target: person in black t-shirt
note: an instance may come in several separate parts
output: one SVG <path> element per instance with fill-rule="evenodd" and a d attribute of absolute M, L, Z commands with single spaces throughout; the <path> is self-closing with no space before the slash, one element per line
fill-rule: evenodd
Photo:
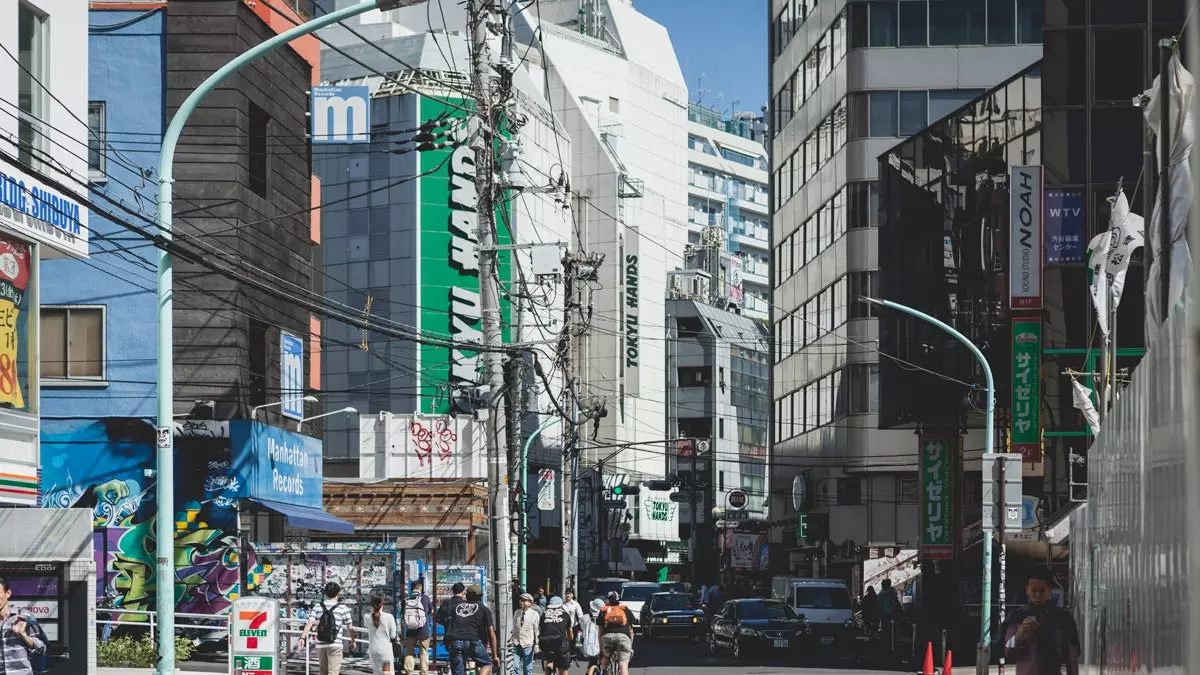
<path fill-rule="evenodd" d="M 540 621 L 539 631 L 540 637 L 539 644 L 545 671 L 548 675 L 557 668 L 559 675 L 566 675 L 570 666 L 571 656 L 570 647 L 573 641 L 572 616 L 559 596 L 550 599 Z"/>
<path fill-rule="evenodd" d="M 473 660 L 478 668 L 478 675 L 489 675 L 493 662 L 489 652 L 493 655 L 499 654 L 493 618 L 490 610 L 481 604 L 482 590 L 477 584 L 465 589 L 465 597 L 456 596 L 447 601 L 439 611 L 439 622 L 445 626 L 445 641 L 450 658 L 453 675 L 466 675 L 466 660 Z"/>

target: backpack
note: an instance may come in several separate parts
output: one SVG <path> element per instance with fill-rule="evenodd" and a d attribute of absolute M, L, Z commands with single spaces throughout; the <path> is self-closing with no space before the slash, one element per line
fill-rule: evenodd
<path fill-rule="evenodd" d="M 583 638 L 581 644 L 581 652 L 587 658 L 597 658 L 600 654 L 600 647 L 599 630 L 595 623 L 590 620 L 585 620 L 583 628 Z"/>
<path fill-rule="evenodd" d="M 318 622 L 316 633 L 318 642 L 329 644 L 335 643 L 338 641 L 340 629 L 340 623 L 336 615 L 336 610 L 342 605 L 338 603 L 331 608 L 326 608 L 322 603 L 323 612 Z"/>
<path fill-rule="evenodd" d="M 403 612 L 403 623 L 406 630 L 414 631 L 424 629 L 427 625 L 427 613 L 421 596 L 417 594 L 412 594 L 405 602 Z"/>
<path fill-rule="evenodd" d="M 628 625 L 627 609 L 622 605 L 609 605 L 604 608 L 601 613 L 601 620 L 606 628 L 622 628 Z"/>

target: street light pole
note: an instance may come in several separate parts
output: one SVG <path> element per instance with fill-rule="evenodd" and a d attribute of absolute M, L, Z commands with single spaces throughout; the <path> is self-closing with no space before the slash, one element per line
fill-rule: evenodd
<path fill-rule="evenodd" d="M 161 247 L 158 254 L 157 281 L 158 314 L 157 353 L 157 406 L 156 493 L 158 512 L 156 523 L 156 610 L 159 629 L 156 671 L 159 675 L 169 675 L 176 671 L 174 641 L 175 637 L 174 502 L 173 414 L 174 410 L 173 349 L 173 261 L 166 247 Z M 267 53 L 296 39 L 310 34 L 321 28 L 374 9 L 386 10 L 417 4 L 417 0 L 368 0 L 308 21 L 276 35 L 238 56 L 204 80 L 184 101 L 174 115 L 162 139 L 158 171 L 156 222 L 160 235 L 167 240 L 172 239 L 173 165 L 176 149 L 185 124 L 204 98 L 231 75 Z"/>
<path fill-rule="evenodd" d="M 995 392 L 993 374 L 987 359 L 980 350 L 971 340 L 954 328 L 938 319 L 913 308 L 887 300 L 863 297 L 863 301 L 899 311 L 934 325 L 949 334 L 968 348 L 976 358 L 984 370 L 986 381 L 985 454 L 991 454 L 994 450 Z M 992 561 L 993 553 L 992 538 L 989 533 L 983 540 L 983 565 L 981 621 L 981 634 L 980 643 L 977 648 L 977 672 L 987 673 L 991 640 L 991 607 Z"/>

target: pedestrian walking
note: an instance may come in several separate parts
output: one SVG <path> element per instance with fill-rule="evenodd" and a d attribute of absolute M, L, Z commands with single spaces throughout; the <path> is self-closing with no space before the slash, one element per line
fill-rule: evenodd
<path fill-rule="evenodd" d="M 19 614 L 10 603 L 12 592 L 11 586 L 7 579 L 0 577 L 0 666 L 0 670 L 6 675 L 33 675 L 35 664 L 42 665 L 46 652 L 45 634 L 33 619 Z"/>
<path fill-rule="evenodd" d="M 562 599 L 556 596 L 548 601 L 546 609 L 542 615 L 539 630 L 540 637 L 539 646 L 542 654 L 543 668 L 547 675 L 552 675 L 556 670 L 559 675 L 566 675 L 570 667 L 571 655 L 571 644 L 574 636 L 572 618 L 565 607 Z"/>
<path fill-rule="evenodd" d="M 573 589 L 568 588 L 564 591 L 563 602 L 563 606 L 571 620 L 572 627 L 575 628 L 577 633 L 579 628 L 582 624 L 585 614 L 582 606 L 577 600 Z"/>
<path fill-rule="evenodd" d="M 1025 589 L 1029 604 L 1008 617 L 1003 630 L 1005 655 L 1015 666 L 1016 675 L 1058 675 L 1065 668 L 1067 675 L 1078 675 L 1080 647 L 1078 629 L 1072 616 L 1067 610 L 1051 605 L 1052 589 L 1052 575 L 1046 568 L 1034 572 L 1028 578 Z"/>
<path fill-rule="evenodd" d="M 379 595 L 374 595 L 371 600 L 373 609 L 371 620 L 367 625 L 368 643 L 368 655 L 372 663 L 374 675 L 391 675 L 394 671 L 394 650 L 393 645 L 398 635 L 398 629 L 395 617 L 390 613 L 383 611 L 384 598 Z"/>
<path fill-rule="evenodd" d="M 492 669 L 493 658 L 499 655 L 494 621 L 490 610 L 481 604 L 482 590 L 477 584 L 463 589 L 461 583 L 456 583 L 452 590 L 455 596 L 449 599 L 439 610 L 439 621 L 446 627 L 445 638 L 453 675 L 466 675 L 466 661 L 473 660 L 478 669 L 476 675 L 489 675 Z"/>
<path fill-rule="evenodd" d="M 533 607 L 534 598 L 530 593 L 522 593 L 518 599 L 518 609 L 514 612 L 513 628 L 508 643 L 514 657 L 514 675 L 532 675 L 532 669 L 535 650 L 539 640 L 539 631 L 540 615 Z"/>
<path fill-rule="evenodd" d="M 423 580 L 418 579 L 412 583 L 409 594 L 404 601 L 402 616 L 404 634 L 403 645 L 404 650 L 403 663 L 404 670 L 407 675 L 413 675 L 414 663 L 413 650 L 419 650 L 419 675 L 429 675 L 430 650 L 432 634 L 430 620 L 432 613 L 432 602 L 429 596 L 425 594 Z"/>
<path fill-rule="evenodd" d="M 307 644 L 308 635 L 315 630 L 319 671 L 319 675 L 340 675 L 344 655 L 342 631 L 346 629 L 349 649 L 353 650 L 355 646 L 354 630 L 350 608 L 340 602 L 341 587 L 335 582 L 330 581 L 324 588 L 325 598 L 314 607 L 301 633 L 300 644 Z"/>

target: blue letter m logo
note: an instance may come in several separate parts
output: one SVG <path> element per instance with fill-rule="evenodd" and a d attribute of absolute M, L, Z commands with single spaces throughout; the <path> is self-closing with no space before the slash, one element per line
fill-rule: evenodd
<path fill-rule="evenodd" d="M 370 88 L 366 86 L 315 86 L 312 90 L 311 113 L 312 125 L 311 132 L 311 143 L 340 143 L 369 142 L 370 118 Z"/>

